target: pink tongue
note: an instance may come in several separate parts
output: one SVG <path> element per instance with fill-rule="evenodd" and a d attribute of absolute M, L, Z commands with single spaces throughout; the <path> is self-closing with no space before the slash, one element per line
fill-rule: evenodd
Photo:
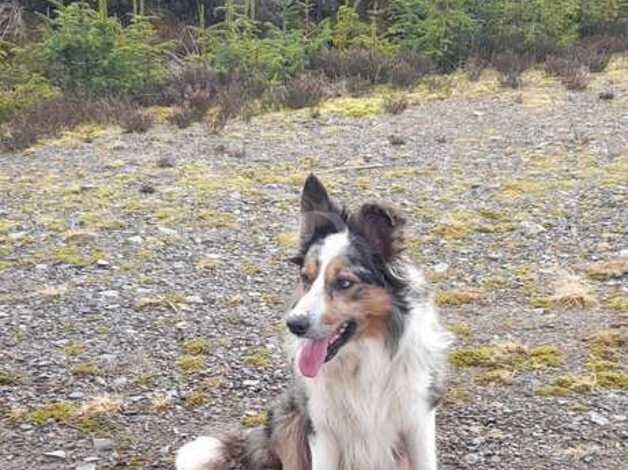
<path fill-rule="evenodd" d="M 312 378 L 317 375 L 324 363 L 327 353 L 327 348 L 330 340 L 328 339 L 314 340 L 306 339 L 302 341 L 298 357 L 298 365 L 301 372 L 305 377 Z"/>

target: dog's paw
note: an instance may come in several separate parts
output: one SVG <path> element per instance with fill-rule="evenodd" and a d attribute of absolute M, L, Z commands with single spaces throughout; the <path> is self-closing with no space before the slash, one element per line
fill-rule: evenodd
<path fill-rule="evenodd" d="M 204 436 L 198 438 L 193 441 L 186 444 L 177 452 L 176 463 L 176 470 L 219 470 L 224 465 L 223 444 L 217 439 L 210 437 Z"/>

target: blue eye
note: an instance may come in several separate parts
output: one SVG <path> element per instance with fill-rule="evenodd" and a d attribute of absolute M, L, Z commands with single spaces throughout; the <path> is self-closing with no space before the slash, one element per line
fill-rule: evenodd
<path fill-rule="evenodd" d="M 340 279 L 336 281 L 336 288 L 340 290 L 344 290 L 348 289 L 353 286 L 354 283 L 351 280 L 347 279 Z"/>

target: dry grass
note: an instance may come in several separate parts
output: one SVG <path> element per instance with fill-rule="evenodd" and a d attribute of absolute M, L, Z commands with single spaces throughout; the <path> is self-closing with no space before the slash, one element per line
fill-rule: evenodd
<path fill-rule="evenodd" d="M 155 413 L 162 414 L 169 410 L 173 408 L 173 404 L 171 399 L 166 395 L 157 395 L 152 397 L 150 403 L 150 410 Z"/>
<path fill-rule="evenodd" d="M 615 259 L 613 260 L 601 261 L 583 266 L 583 270 L 589 278 L 600 281 L 605 281 L 611 279 L 620 278 L 628 274 L 628 259 Z"/>
<path fill-rule="evenodd" d="M 120 396 L 103 395 L 94 398 L 82 404 L 75 413 L 75 416 L 80 417 L 108 416 L 119 413 L 123 408 L 123 401 Z"/>
<path fill-rule="evenodd" d="M 185 341 L 182 346 L 183 350 L 188 354 L 192 355 L 196 355 L 207 354 L 211 352 L 211 346 L 208 340 L 201 338 L 197 338 Z"/>
<path fill-rule="evenodd" d="M 205 363 L 204 359 L 200 356 L 190 355 L 184 355 L 179 357 L 176 361 L 176 363 L 180 370 L 186 374 L 195 374 L 201 372 L 205 367 Z"/>
<path fill-rule="evenodd" d="M 242 425 L 248 428 L 253 428 L 265 425 L 267 421 L 268 417 L 266 411 L 261 412 L 244 417 L 241 421 Z"/>
<path fill-rule="evenodd" d="M 449 291 L 445 291 L 437 292 L 435 296 L 435 302 L 440 306 L 457 306 L 467 304 L 477 303 L 481 301 L 483 297 L 481 292 L 477 290 L 451 290 Z"/>
<path fill-rule="evenodd" d="M 595 293 L 590 285 L 581 277 L 575 274 L 567 272 L 561 272 L 553 284 L 553 293 L 548 299 L 550 306 L 566 309 L 587 308 L 597 304 L 597 299 Z"/>

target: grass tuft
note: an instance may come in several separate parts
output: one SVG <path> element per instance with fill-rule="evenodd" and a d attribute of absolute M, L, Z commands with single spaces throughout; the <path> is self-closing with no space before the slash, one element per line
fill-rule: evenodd
<path fill-rule="evenodd" d="M 258 413 L 244 417 L 241 421 L 242 425 L 248 428 L 251 428 L 263 426 L 267 423 L 268 417 L 266 410 Z"/>
<path fill-rule="evenodd" d="M 182 346 L 184 351 L 188 354 L 192 355 L 196 355 L 207 354 L 211 351 L 211 346 L 208 340 L 201 338 L 197 338 L 185 341 Z"/>
<path fill-rule="evenodd" d="M 260 347 L 251 354 L 243 358 L 243 361 L 246 365 L 258 368 L 269 368 L 272 364 L 269 351 L 265 347 Z"/>
<path fill-rule="evenodd" d="M 96 376 L 100 374 L 99 366 L 93 362 L 89 361 L 87 362 L 80 363 L 72 367 L 70 371 L 73 376 L 80 377 Z"/>
<path fill-rule="evenodd" d="M 453 290 L 449 291 L 442 291 L 435 294 L 435 302 L 440 306 L 457 306 L 467 304 L 477 303 L 481 300 L 482 296 L 479 291 L 471 290 Z"/>
<path fill-rule="evenodd" d="M 200 372 L 205 368 L 205 364 L 204 360 L 201 356 L 191 355 L 182 355 L 177 359 L 176 363 L 180 370 L 186 374 L 195 374 Z"/>

